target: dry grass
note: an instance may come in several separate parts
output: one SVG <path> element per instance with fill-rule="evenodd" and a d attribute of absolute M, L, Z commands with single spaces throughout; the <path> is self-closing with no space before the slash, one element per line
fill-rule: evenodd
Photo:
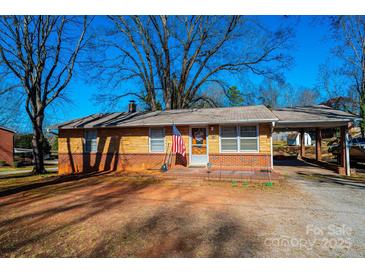
<path fill-rule="evenodd" d="M 30 175 L 30 173 L 25 173 L 27 174 L 15 175 L 11 175 L 3 176 L 3 178 L 0 177 L 0 191 L 8 190 L 10 188 L 16 188 L 28 185 L 32 185 L 38 182 L 46 182 L 45 178 L 46 179 L 53 179 L 57 177 L 56 173 L 50 173 L 39 175 Z"/>
<path fill-rule="evenodd" d="M 346 181 L 347 181 L 350 183 L 356 183 L 365 184 L 365 175 L 361 173 L 354 174 L 351 176 L 339 175 L 337 174 L 333 176 L 329 176 L 328 174 L 310 173 L 307 174 L 303 173 L 299 173 L 300 176 L 309 180 L 320 181 L 329 181 L 335 179 L 340 179 Z"/>
<path fill-rule="evenodd" d="M 196 181 L 186 185 L 180 182 L 166 181 L 153 174 L 130 173 L 117 175 L 109 174 L 99 174 L 83 176 L 61 177 L 50 175 L 43 177 L 25 177 L 0 180 L 0 257 L 244 257 L 317 256 L 316 251 L 296 250 L 285 250 L 265 245 L 265 238 L 290 233 L 303 236 L 306 220 L 313 218 L 312 211 L 306 207 L 315 204 L 310 197 L 304 195 L 294 186 L 284 181 L 273 186 L 253 185 Z"/>
<path fill-rule="evenodd" d="M 245 220 L 234 214 L 236 206 L 239 206 L 242 200 L 251 201 L 258 195 L 275 191 L 282 186 L 276 185 L 268 187 L 227 183 L 197 184 L 184 185 L 170 181 L 164 181 L 153 175 L 137 174 L 117 175 L 98 175 L 81 177 L 58 177 L 53 175 L 0 179 L 0 255 L 4 257 L 236 257 L 255 256 L 261 242 L 257 238 L 254 226 L 245 224 Z"/>
<path fill-rule="evenodd" d="M 31 166 L 18 167 L 8 166 L 1 166 L 0 169 L 0 175 L 1 177 L 1 172 L 6 172 L 10 171 L 27 170 L 31 171 L 33 167 Z M 56 168 L 59 166 L 55 165 L 45 165 L 46 170 L 48 168 Z"/>

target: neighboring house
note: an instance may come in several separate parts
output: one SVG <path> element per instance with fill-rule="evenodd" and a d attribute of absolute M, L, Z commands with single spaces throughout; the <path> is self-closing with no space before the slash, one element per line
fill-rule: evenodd
<path fill-rule="evenodd" d="M 357 116 L 323 106 L 315 106 L 296 108 L 286 108 L 271 111 L 263 105 L 220 108 L 188 109 L 147 112 L 137 112 L 135 103 L 130 103 L 128 112 L 121 112 L 91 115 L 83 118 L 77 119 L 50 127 L 58 130 L 58 140 L 59 174 L 65 174 L 94 171 L 106 171 L 145 170 L 149 169 L 158 170 L 165 164 L 170 168 L 201 167 L 209 167 L 213 169 L 250 169 L 267 170 L 273 168 L 272 147 L 272 131 L 277 128 L 281 131 L 303 130 L 316 128 L 321 129 L 340 127 L 344 128 L 349 124 L 359 119 Z M 186 147 L 186 157 L 171 152 L 172 142 L 172 128 L 174 124 L 181 133 Z M 304 156 L 305 149 L 301 149 L 301 155 Z"/>
<path fill-rule="evenodd" d="M 263 105 L 240 107 L 200 109 L 190 109 L 148 112 L 134 112 L 135 106 L 130 107 L 130 112 L 98 114 L 75 120 L 55 126 L 59 131 L 59 173 L 63 174 L 86 171 L 159 169 L 166 162 L 170 168 L 192 166 L 206 166 L 209 162 L 212 168 L 233 169 L 248 167 L 258 169 L 267 169 L 272 167 L 271 139 L 272 123 L 279 119 Z M 185 158 L 180 155 L 172 155 L 171 151 L 172 141 L 172 127 L 174 123 L 183 136 L 187 153 Z"/>
<path fill-rule="evenodd" d="M 296 132 L 294 133 L 288 134 L 287 140 L 287 144 L 291 146 L 300 146 L 300 133 Z M 309 133 L 304 133 L 304 142 L 305 146 L 311 146 L 312 144 L 312 139 Z"/>
<path fill-rule="evenodd" d="M 14 160 L 14 136 L 15 132 L 11 130 L 4 127 L 0 126 L 0 161 L 4 161 L 7 165 L 12 165 Z"/>
<path fill-rule="evenodd" d="M 291 133 L 285 132 L 274 132 L 272 136 L 272 138 L 274 142 L 277 141 L 285 141 L 286 143 L 289 134 Z"/>
<path fill-rule="evenodd" d="M 14 155 L 18 158 L 28 159 L 32 160 L 33 158 L 33 149 L 25 148 L 19 148 L 15 147 L 14 150 Z M 44 151 L 44 156 L 43 156 L 45 160 L 51 159 L 50 158 L 50 154 L 45 152 Z"/>

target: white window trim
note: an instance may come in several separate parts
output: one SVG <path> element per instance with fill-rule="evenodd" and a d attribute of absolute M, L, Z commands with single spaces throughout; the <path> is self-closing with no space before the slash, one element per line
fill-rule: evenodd
<path fill-rule="evenodd" d="M 158 154 L 165 153 L 166 147 L 166 136 L 165 127 L 151 127 L 149 129 L 149 153 L 154 153 Z M 164 142 L 163 146 L 163 150 L 161 151 L 152 151 L 151 140 L 152 140 L 151 135 L 151 129 L 154 128 L 152 129 L 158 128 L 162 128 L 163 130 L 163 135 L 164 137 L 162 138 Z"/>
<path fill-rule="evenodd" d="M 97 153 L 98 151 L 98 142 L 99 136 L 98 138 L 98 133 L 97 129 L 85 129 L 83 133 L 83 153 Z M 96 133 L 96 150 L 94 151 L 86 151 L 86 135 L 87 131 L 95 131 Z"/>
<path fill-rule="evenodd" d="M 237 127 L 239 131 L 239 138 L 238 136 L 239 144 L 239 151 L 241 152 L 254 153 L 258 153 L 260 149 L 259 138 L 259 125 L 255 124 L 257 125 L 244 125 L 240 125 Z M 245 140 L 253 139 L 257 140 L 257 149 L 255 150 L 241 150 L 241 139 Z M 246 126 L 255 126 L 256 128 L 256 137 L 241 137 L 241 129 L 240 131 L 241 126 L 243 127 Z"/>
<path fill-rule="evenodd" d="M 239 144 L 237 136 L 238 136 L 238 126 L 236 125 L 226 125 L 224 126 L 219 126 L 219 149 L 220 153 L 238 153 L 239 151 Z M 231 137 L 223 138 L 224 139 L 236 140 L 237 142 L 237 146 L 236 150 L 222 150 L 222 129 L 224 127 L 235 127 L 236 129 L 236 137 Z"/>
<path fill-rule="evenodd" d="M 228 153 L 226 154 L 233 153 L 237 154 L 254 153 L 259 153 L 260 151 L 260 145 L 259 124 L 233 124 L 231 125 L 220 125 L 219 128 L 219 153 Z M 225 139 L 236 139 L 237 141 L 237 149 L 235 150 L 222 150 L 222 127 L 234 127 L 232 126 L 236 127 L 236 137 L 232 137 L 224 138 Z M 240 142 L 241 138 L 244 139 L 257 139 L 257 150 L 240 150 Z M 255 126 L 256 128 L 256 133 L 257 137 L 241 137 L 240 134 L 240 127 L 242 126 Z"/>

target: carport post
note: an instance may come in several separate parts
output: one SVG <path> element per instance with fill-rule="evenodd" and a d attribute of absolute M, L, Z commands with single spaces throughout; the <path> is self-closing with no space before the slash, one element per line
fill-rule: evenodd
<path fill-rule="evenodd" d="M 317 161 L 321 161 L 322 159 L 321 148 L 322 138 L 321 134 L 321 130 L 320 128 L 316 128 L 316 159 Z"/>
<path fill-rule="evenodd" d="M 304 156 L 305 158 L 305 134 L 304 129 L 301 129 L 300 132 L 300 157 L 302 160 Z"/>
<path fill-rule="evenodd" d="M 341 155 L 341 168 L 343 168 L 347 176 L 350 176 L 350 159 L 348 143 L 349 136 L 348 135 L 348 130 L 347 126 L 342 126 L 340 129 L 340 135 Z"/>
<path fill-rule="evenodd" d="M 346 137 L 345 135 L 346 140 L 345 142 L 346 148 L 345 153 L 346 151 L 346 175 L 349 176 L 351 175 L 350 166 L 350 160 L 349 143 L 349 134 L 347 129 L 346 131 Z"/>

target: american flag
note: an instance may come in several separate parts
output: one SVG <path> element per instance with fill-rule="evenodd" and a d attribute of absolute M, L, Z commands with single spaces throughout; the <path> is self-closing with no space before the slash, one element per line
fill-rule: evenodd
<path fill-rule="evenodd" d="M 174 152 L 180 154 L 181 154 L 184 158 L 186 154 L 186 150 L 182 136 L 178 129 L 177 129 L 175 125 L 173 125 L 173 135 L 172 152 Z"/>

